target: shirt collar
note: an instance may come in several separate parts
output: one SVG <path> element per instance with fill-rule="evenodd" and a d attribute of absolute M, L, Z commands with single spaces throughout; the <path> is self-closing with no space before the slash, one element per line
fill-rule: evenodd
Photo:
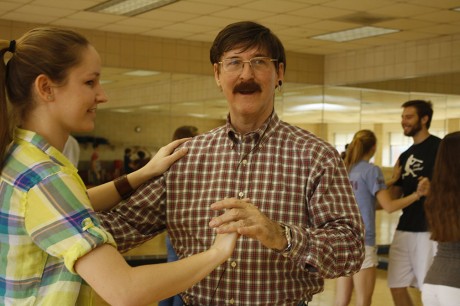
<path fill-rule="evenodd" d="M 260 139 L 260 142 L 272 135 L 276 128 L 280 124 L 280 120 L 275 111 L 273 110 L 271 114 L 263 124 L 257 129 L 246 134 L 250 134 L 254 133 L 257 140 Z M 234 142 L 238 142 L 239 141 L 236 135 L 238 134 L 232 125 L 231 122 L 230 114 L 228 114 L 226 124 L 226 132 L 230 140 Z"/>
<path fill-rule="evenodd" d="M 14 133 L 15 141 L 19 143 L 24 142 L 28 143 L 34 146 L 45 153 L 47 155 L 54 161 L 63 166 L 75 168 L 73 164 L 58 150 L 47 142 L 45 138 L 38 134 L 32 131 L 19 128 L 16 128 Z"/>

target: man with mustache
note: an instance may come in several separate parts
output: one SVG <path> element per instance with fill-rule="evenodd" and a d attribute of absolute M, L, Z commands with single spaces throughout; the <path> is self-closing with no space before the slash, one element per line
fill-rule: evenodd
<path fill-rule="evenodd" d="M 224 28 L 216 37 L 210 51 L 210 58 L 214 71 L 215 80 L 228 102 L 229 114 L 225 125 L 195 137 L 186 143 L 188 154 L 173 165 L 167 173 L 140 188 L 129 199 L 107 214 L 101 216 L 104 226 L 111 231 L 121 249 L 130 248 L 167 229 L 174 248 L 181 259 L 208 247 L 216 233 L 238 232 L 241 236 L 232 257 L 207 278 L 182 294 L 185 305 L 306 305 L 315 294 L 323 290 L 324 279 L 353 274 L 359 270 L 363 259 L 364 245 L 364 226 L 340 155 L 332 146 L 311 133 L 281 121 L 274 110 L 275 91 L 283 85 L 286 63 L 284 48 L 281 42 L 268 28 L 253 22 L 237 22 Z"/>
<path fill-rule="evenodd" d="M 389 254 L 388 284 L 390 288 L 395 306 L 414 306 L 406 287 L 412 286 L 421 289 L 426 274 L 431 264 L 436 251 L 436 243 L 431 240 L 424 209 L 424 197 L 403 209 L 394 235 Z M 438 147 L 441 140 L 437 137 L 432 135 L 428 132 L 433 114 L 432 103 L 424 100 L 409 100 L 402 105 L 403 109 L 401 124 L 405 135 L 413 138 L 413 145 L 399 156 L 398 162 L 402 169 L 400 178 L 390 189 L 394 198 L 409 195 L 417 190 L 418 181 L 423 177 L 431 178 Z"/>

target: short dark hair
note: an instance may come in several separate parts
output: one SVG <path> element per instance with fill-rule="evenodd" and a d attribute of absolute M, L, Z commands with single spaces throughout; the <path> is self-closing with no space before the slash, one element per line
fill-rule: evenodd
<path fill-rule="evenodd" d="M 411 107 L 415 107 L 417 111 L 417 113 L 420 119 L 425 116 L 428 116 L 428 120 L 426 124 L 426 128 L 429 129 L 431 122 L 433 114 L 433 110 L 431 101 L 419 100 L 410 100 L 402 104 L 403 109 L 404 108 Z"/>
<path fill-rule="evenodd" d="M 173 140 L 184 138 L 193 137 L 198 135 L 198 128 L 194 126 L 181 126 L 176 129 L 173 135 Z"/>
<path fill-rule="evenodd" d="M 286 59 L 284 47 L 280 40 L 269 28 L 257 23 L 249 21 L 243 21 L 230 24 L 218 33 L 210 49 L 210 60 L 212 64 L 218 63 L 224 53 L 237 48 L 241 48 L 245 51 L 254 47 L 264 51 L 268 52 L 267 56 L 278 60 L 274 63 L 278 69 L 280 63 L 284 63 L 284 71 L 286 68 Z"/>

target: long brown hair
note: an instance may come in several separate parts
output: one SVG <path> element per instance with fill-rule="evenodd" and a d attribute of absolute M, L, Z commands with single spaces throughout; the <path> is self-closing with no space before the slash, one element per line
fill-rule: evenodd
<path fill-rule="evenodd" d="M 373 147 L 376 143 L 377 139 L 375 135 L 372 131 L 365 129 L 355 132 L 352 142 L 348 145 L 344 161 L 347 170 L 350 171 L 353 166 L 357 163 L 362 160 L 365 155 L 368 154 Z"/>
<path fill-rule="evenodd" d="M 449 242 L 460 241 L 460 176 L 460 160 L 459 156 L 460 150 L 460 132 L 454 132 L 445 136 L 439 147 L 435 162 L 429 195 L 428 195 L 424 205 L 432 239 L 441 242 Z"/>
<path fill-rule="evenodd" d="M 3 167 L 6 150 L 13 138 L 13 127 L 18 124 L 34 106 L 33 84 L 39 75 L 45 75 L 58 84 L 65 84 L 70 69 L 76 66 L 81 62 L 82 50 L 88 46 L 89 42 L 82 35 L 70 30 L 51 27 L 40 27 L 29 31 L 16 41 L 0 40 L 0 56 L 1 60 L 0 69 L 0 171 Z M 11 52 L 12 56 L 5 65 L 5 52 Z M 10 102 L 11 112 L 9 109 L 6 96 Z"/>

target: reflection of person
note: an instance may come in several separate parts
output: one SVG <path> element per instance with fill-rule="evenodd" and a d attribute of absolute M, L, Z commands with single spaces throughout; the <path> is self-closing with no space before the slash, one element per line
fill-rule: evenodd
<path fill-rule="evenodd" d="M 80 147 L 77 140 L 71 135 L 70 134 L 65 144 L 62 152 L 77 169 L 78 165 L 80 153 Z"/>
<path fill-rule="evenodd" d="M 175 140 L 183 138 L 187 138 L 194 137 L 198 135 L 198 128 L 194 126 L 181 126 L 174 131 L 172 139 Z M 167 262 L 171 262 L 176 261 L 179 259 L 171 243 L 170 239 L 168 235 L 166 235 L 165 244 L 166 242 L 167 256 Z M 183 305 L 182 301 L 179 295 L 177 295 L 164 300 L 159 302 L 159 306 L 179 306 Z"/>
<path fill-rule="evenodd" d="M 102 183 L 102 170 L 101 161 L 99 155 L 99 144 L 95 143 L 94 142 L 92 146 L 93 150 L 90 160 L 89 182 L 90 185 L 95 186 L 96 186 Z"/>
<path fill-rule="evenodd" d="M 131 157 L 132 149 L 130 148 L 126 148 L 124 152 L 124 159 L 123 164 L 124 162 L 124 174 L 128 174 L 135 170 L 131 167 L 132 160 L 131 162 Z"/>
<path fill-rule="evenodd" d="M 0 122 L 1 142 L 0 213 L 2 220 L 0 224 L 0 305 L 74 305 L 79 304 L 90 305 L 89 295 L 83 284 L 83 279 L 111 304 L 142 304 L 170 296 L 196 283 L 231 254 L 237 235 L 218 236 L 214 245 L 205 252 L 174 263 L 131 268 L 116 250 L 112 236 L 101 227 L 92 209 L 108 209 L 147 179 L 161 174 L 176 160 L 185 154 L 187 150 L 172 151 L 184 141 L 176 141 L 162 148 L 146 167 L 118 179 L 87 191 L 75 168 L 61 152 L 70 132 L 87 132 L 93 129 L 97 105 L 108 101 L 100 83 L 101 61 L 98 54 L 85 38 L 72 31 L 53 28 L 38 28 L 30 31 L 16 41 L 0 41 L 0 53 L 3 59 L 0 65 L 1 87 L 6 89 L 19 125 L 13 133 L 9 128 L 12 124 L 8 118 L 5 91 L 0 91 L 1 118 Z M 12 55 L 5 68 L 3 56 L 8 50 Z"/>
<path fill-rule="evenodd" d="M 149 159 L 149 158 L 146 157 L 146 155 L 145 151 L 141 150 L 140 150 L 136 153 L 138 157 L 137 160 L 135 162 L 135 169 L 139 169 L 143 167 L 144 165 L 148 163 Z"/>
<path fill-rule="evenodd" d="M 349 143 L 345 144 L 344 149 L 345 150 L 340 153 L 342 159 L 345 159 L 347 151 L 349 144 L 347 144 Z"/>
<path fill-rule="evenodd" d="M 438 242 L 438 248 L 437 253 L 427 274 L 424 283 L 422 293 L 423 304 L 431 306 L 458 306 L 460 299 L 460 206 L 458 202 L 460 197 L 460 160 L 458 156 L 460 149 L 460 132 L 456 132 L 446 135 L 440 144 L 435 163 L 432 180 L 430 186 L 430 193 L 427 197 L 425 204 L 426 215 L 430 229 L 432 239 Z"/>
<path fill-rule="evenodd" d="M 217 232 L 237 232 L 242 235 L 230 260 L 218 268 L 205 279 L 181 295 L 187 305 L 302 305 L 323 289 L 323 277 L 333 278 L 357 272 L 362 263 L 364 246 L 363 239 L 364 226 L 340 155 L 331 145 L 310 133 L 281 121 L 274 110 L 274 91 L 282 84 L 286 62 L 283 45 L 268 28 L 253 22 L 238 22 L 227 26 L 217 36 L 211 48 L 210 56 L 217 84 L 227 99 L 230 111 L 225 125 L 194 137 L 184 145 L 189 148 L 188 154 L 173 165 L 164 176 L 145 184 L 126 201 L 121 203 L 113 210 L 102 215 L 104 227 L 110 229 L 122 250 L 132 247 L 167 229 L 174 248 L 181 259 L 201 251 L 211 244 L 214 227 Z M 215 217 L 209 222 L 210 215 Z"/>
<path fill-rule="evenodd" d="M 355 295 L 356 305 L 366 306 L 370 306 L 376 278 L 376 269 L 378 262 L 376 245 L 375 210 L 376 210 L 375 203 L 376 198 L 382 207 L 388 212 L 392 212 L 405 207 L 418 200 L 422 196 L 419 191 L 413 193 L 403 198 L 392 200 L 390 192 L 387 189 L 381 169 L 369 162 L 374 155 L 376 151 L 377 138 L 373 132 L 369 130 L 360 130 L 354 136 L 352 141 L 347 148 L 347 153 L 344 162 L 346 167 L 349 172 L 350 181 L 353 188 L 358 205 L 365 224 L 365 259 L 360 271 L 352 276 L 341 277 L 337 279 L 336 288 L 336 297 L 335 306 L 349 305 L 353 289 L 355 289 Z"/>
<path fill-rule="evenodd" d="M 425 276 L 436 250 L 436 243 L 430 239 L 430 235 L 426 220 L 423 206 L 424 197 L 409 206 L 403 209 L 391 245 L 389 255 L 388 284 L 390 288 L 395 305 L 413 305 L 406 287 L 413 286 L 421 289 Z M 410 195 L 417 189 L 418 182 L 421 177 L 431 177 L 433 167 L 438 146 L 440 142 L 439 138 L 430 134 L 428 130 L 430 126 L 433 114 L 432 103 L 422 100 L 412 100 L 404 103 L 401 122 L 405 136 L 413 137 L 414 144 L 407 150 L 401 154 L 398 160 L 402 170 L 399 180 L 390 188 L 393 198 Z"/>

